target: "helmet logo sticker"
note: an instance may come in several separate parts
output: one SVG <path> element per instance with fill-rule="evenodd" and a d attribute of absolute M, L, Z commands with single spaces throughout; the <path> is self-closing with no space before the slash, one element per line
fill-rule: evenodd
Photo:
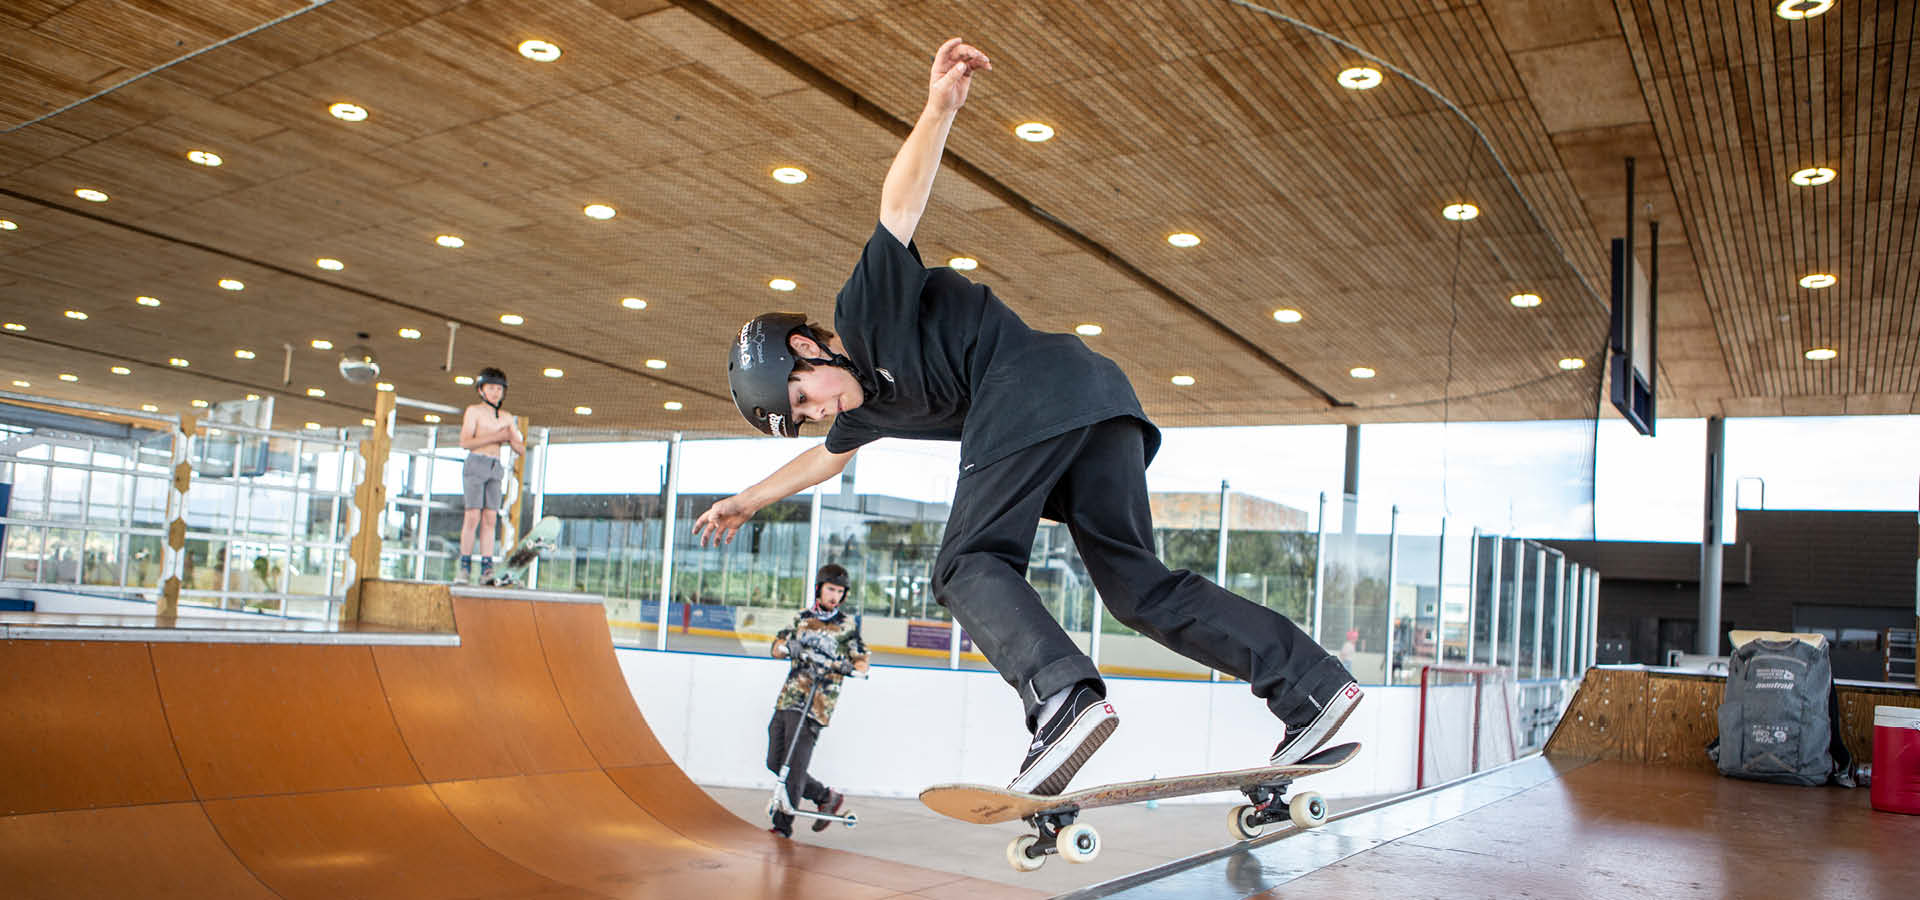
<path fill-rule="evenodd" d="M 785 417 L 777 413 L 773 413 L 768 416 L 769 428 L 774 435 L 783 437 L 787 436 Z"/>

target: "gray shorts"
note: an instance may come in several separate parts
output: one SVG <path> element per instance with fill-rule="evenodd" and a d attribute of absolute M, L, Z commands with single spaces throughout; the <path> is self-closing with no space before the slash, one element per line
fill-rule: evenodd
<path fill-rule="evenodd" d="M 502 487 L 505 470 L 502 461 L 496 456 L 489 456 L 471 452 L 464 463 L 462 476 L 464 504 L 466 509 L 499 509 L 502 504 Z"/>

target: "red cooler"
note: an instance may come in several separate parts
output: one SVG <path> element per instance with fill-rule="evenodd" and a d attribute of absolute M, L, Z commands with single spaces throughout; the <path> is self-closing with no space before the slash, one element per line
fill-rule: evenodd
<path fill-rule="evenodd" d="M 1871 806 L 1880 811 L 1920 815 L 1920 709 L 1881 705 L 1875 707 L 1873 763 L 1870 793 Z"/>

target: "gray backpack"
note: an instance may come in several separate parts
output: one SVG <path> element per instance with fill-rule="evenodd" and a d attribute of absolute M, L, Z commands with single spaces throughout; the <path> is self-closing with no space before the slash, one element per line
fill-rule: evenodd
<path fill-rule="evenodd" d="M 1837 770 L 1833 746 L 1839 742 L 1832 718 L 1833 682 L 1827 649 L 1796 640 L 1774 641 L 1756 638 L 1738 647 L 1730 658 L 1724 701 L 1718 709 L 1719 738 L 1708 750 L 1722 774 L 1741 778 L 1810 786 L 1825 784 Z"/>

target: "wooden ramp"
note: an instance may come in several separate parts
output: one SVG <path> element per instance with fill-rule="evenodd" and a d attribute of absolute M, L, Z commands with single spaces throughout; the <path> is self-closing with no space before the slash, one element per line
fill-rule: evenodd
<path fill-rule="evenodd" d="M 644 721 L 617 664 L 600 603 L 523 597 L 452 596 L 458 646 L 393 645 L 374 635 L 287 635 L 211 640 L 109 629 L 105 640 L 43 639 L 15 626 L 0 649 L 0 892 L 11 898 L 422 898 L 445 897 L 791 898 L 1024 897 L 1036 895 L 990 882 L 782 841 L 722 810 L 669 759 Z"/>

